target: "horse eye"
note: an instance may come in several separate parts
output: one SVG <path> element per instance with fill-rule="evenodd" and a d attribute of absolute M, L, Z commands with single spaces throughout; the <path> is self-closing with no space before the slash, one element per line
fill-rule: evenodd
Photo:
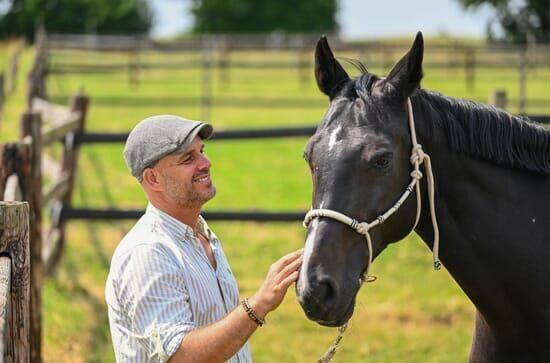
<path fill-rule="evenodd" d="M 375 158 L 373 166 L 380 169 L 384 169 L 390 166 L 392 158 L 392 154 L 388 153 Z"/>
<path fill-rule="evenodd" d="M 376 165 L 380 167 L 384 167 L 388 165 L 389 165 L 389 160 L 384 158 L 382 158 L 377 160 Z"/>

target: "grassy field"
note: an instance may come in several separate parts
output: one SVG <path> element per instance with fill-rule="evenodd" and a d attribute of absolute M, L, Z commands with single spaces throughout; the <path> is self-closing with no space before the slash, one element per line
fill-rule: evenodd
<path fill-rule="evenodd" d="M 335 362 L 458 362 L 466 360 L 472 328 L 473 307 L 446 271 L 434 272 L 431 267 L 431 253 L 415 234 L 387 249 L 376 261 L 371 271 L 380 278 L 377 282 L 364 287 L 358 297 L 358 306 Z M 111 255 L 118 242 L 133 223 L 129 222 L 86 222 L 74 221 L 69 223 L 67 248 L 57 275 L 46 279 L 43 288 L 43 354 L 45 362 L 114 362 L 103 291 Z M 206 206 L 206 210 L 235 209 L 306 210 L 310 202 L 311 188 L 308 170 L 301 157 L 306 138 L 259 141 L 213 141 L 207 143 L 207 152 L 213 163 L 212 174 L 218 188 L 218 196 Z M 198 98 L 201 94 L 201 72 L 196 70 L 175 71 L 142 71 L 139 85 L 129 85 L 127 73 L 66 75 L 52 74 L 47 83 L 50 97 L 60 103 L 67 103 L 69 95 L 81 88 L 92 98 L 86 130 L 101 131 L 127 131 L 140 119 L 156 113 L 175 113 L 191 118 L 200 118 L 200 104 L 179 103 L 182 97 Z M 216 129 L 275 127 L 317 124 L 324 112 L 326 101 L 317 90 L 312 76 L 305 85 L 297 81 L 297 70 L 231 70 L 229 83 L 224 85 L 217 70 L 213 75 L 212 93 L 215 99 L 293 99 L 318 101 L 319 107 L 245 107 L 237 105 L 216 106 L 209 115 Z M 305 232 L 299 223 L 268 223 L 212 222 L 211 226 L 221 238 L 227 255 L 237 277 L 242 296 L 249 296 L 259 287 L 269 265 L 280 256 L 303 245 Z M 256 362 L 312 362 L 322 355 L 336 334 L 335 329 L 323 328 L 306 319 L 296 300 L 294 291 L 290 291 L 280 309 L 268 316 L 268 324 L 252 337 L 252 349 Z M 126 170 L 122 156 L 122 144 L 114 145 L 86 145 L 82 147 L 74 201 L 75 206 L 144 208 L 146 201 L 139 187 Z M 517 72 L 513 69 L 477 69 L 475 89 L 466 88 L 464 71 L 427 68 L 423 87 L 461 98 L 486 100 L 494 88 L 506 89 L 511 97 L 517 94 Z M 8 98 L 1 127 L 3 141 L 17 138 L 19 116 L 24 104 L 24 76 L 34 53 L 30 49 L 24 53 L 21 67 L 20 90 Z M 75 60 L 93 62 L 125 62 L 128 58 L 122 54 L 103 55 L 80 52 L 57 53 L 51 60 L 53 64 Z M 539 98 L 550 94 L 550 69 L 535 69 L 529 76 L 528 95 Z M 245 54 L 247 58 L 276 59 L 293 56 L 285 53 Z M 147 55 L 150 60 L 160 60 L 161 55 Z M 388 69 L 371 69 L 384 74 Z M 550 108 L 535 111 L 549 113 Z"/>

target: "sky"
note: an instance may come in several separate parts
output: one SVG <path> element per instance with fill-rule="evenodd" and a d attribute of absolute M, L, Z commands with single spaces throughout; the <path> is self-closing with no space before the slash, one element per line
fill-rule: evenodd
<path fill-rule="evenodd" d="M 341 27 L 341 34 L 344 39 L 370 39 L 399 36 L 411 36 L 421 30 L 425 36 L 444 35 L 455 36 L 484 37 L 488 20 L 494 18 L 494 13 L 490 7 L 484 6 L 477 10 L 464 10 L 456 0 L 339 0 L 339 6 L 338 21 Z M 150 0 L 155 16 L 155 24 L 151 34 L 156 37 L 169 37 L 190 29 L 192 25 L 192 17 L 188 11 L 192 0 Z"/>

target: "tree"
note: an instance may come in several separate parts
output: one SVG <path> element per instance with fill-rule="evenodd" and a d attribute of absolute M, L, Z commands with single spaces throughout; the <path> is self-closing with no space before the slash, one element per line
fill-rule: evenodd
<path fill-rule="evenodd" d="M 550 0 L 457 0 L 466 8 L 474 8 L 482 5 L 487 4 L 495 8 L 498 20 L 504 32 L 504 39 L 514 43 L 526 43 L 528 38 L 531 37 L 537 42 L 542 43 L 550 43 Z"/>
<path fill-rule="evenodd" d="M 335 30 L 337 26 L 336 20 L 337 0 L 311 0 L 305 1 L 283 0 L 192 0 L 192 11 L 195 20 L 193 30 L 197 33 L 266 33 L 274 31 L 284 31 L 290 33 L 329 32 Z"/>
<path fill-rule="evenodd" d="M 3 5 L 10 3 L 8 12 L 0 18 L 0 37 L 19 36 L 23 35 L 28 39 L 32 39 L 37 28 L 43 26 L 47 32 L 56 33 L 87 33 L 91 32 L 107 34 L 131 34 L 148 32 L 152 22 L 152 14 L 145 0 L 0 0 Z"/>

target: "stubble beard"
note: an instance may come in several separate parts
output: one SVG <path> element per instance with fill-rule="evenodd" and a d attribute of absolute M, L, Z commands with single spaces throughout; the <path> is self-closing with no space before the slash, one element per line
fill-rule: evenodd
<path fill-rule="evenodd" d="M 214 197 L 216 194 L 216 190 L 215 186 L 212 182 L 208 190 L 203 191 L 199 191 L 194 187 L 193 182 L 183 183 L 179 183 L 169 176 L 166 178 L 167 186 L 167 193 L 169 198 L 180 207 L 186 209 L 190 209 L 199 208 Z"/>

